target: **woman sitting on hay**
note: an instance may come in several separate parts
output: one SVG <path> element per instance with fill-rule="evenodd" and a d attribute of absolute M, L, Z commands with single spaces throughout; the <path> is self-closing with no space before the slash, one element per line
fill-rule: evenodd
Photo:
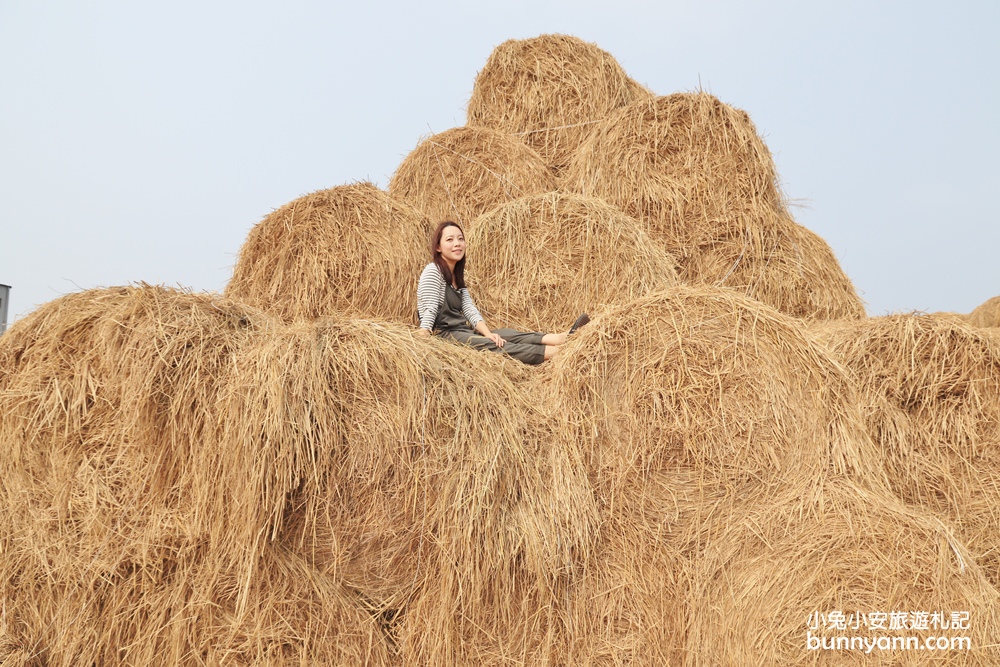
<path fill-rule="evenodd" d="M 567 333 L 523 332 L 508 328 L 490 330 L 475 305 L 465 284 L 464 277 L 466 243 L 463 232 L 456 222 L 446 221 L 439 224 L 431 238 L 430 246 L 432 261 L 424 269 L 418 282 L 417 301 L 420 323 L 418 333 L 426 337 L 434 333 L 482 350 L 501 351 L 526 364 L 537 365 L 554 356 L 558 347 L 566 342 L 568 336 L 589 321 L 587 314 L 581 314 Z"/>

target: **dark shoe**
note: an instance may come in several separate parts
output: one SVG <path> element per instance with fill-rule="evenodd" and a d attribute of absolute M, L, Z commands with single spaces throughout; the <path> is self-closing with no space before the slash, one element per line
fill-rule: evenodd
<path fill-rule="evenodd" d="M 590 321 L 590 317 L 587 313 L 583 313 L 578 317 L 569 330 L 569 334 L 573 334 L 577 330 L 585 325 Z"/>

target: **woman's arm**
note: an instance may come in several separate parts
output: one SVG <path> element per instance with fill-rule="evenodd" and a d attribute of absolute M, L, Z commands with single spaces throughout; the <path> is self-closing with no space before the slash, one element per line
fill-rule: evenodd
<path fill-rule="evenodd" d="M 485 337 L 493 341 L 498 347 L 502 347 L 506 341 L 499 335 L 491 332 L 484 320 L 480 320 L 475 327 L 476 332 Z"/>
<path fill-rule="evenodd" d="M 497 334 L 492 333 L 476 306 L 467 287 L 461 290 L 463 312 L 467 320 L 477 333 L 493 341 L 499 347 L 503 347 L 505 340 Z"/>
<path fill-rule="evenodd" d="M 419 279 L 417 290 L 417 308 L 420 321 L 419 327 L 423 331 L 430 333 L 444 300 L 445 292 L 445 283 L 437 266 L 432 263 L 426 266 Z"/>

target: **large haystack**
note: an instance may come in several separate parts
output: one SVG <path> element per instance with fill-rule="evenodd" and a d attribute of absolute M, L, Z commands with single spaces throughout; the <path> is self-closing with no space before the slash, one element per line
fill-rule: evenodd
<path fill-rule="evenodd" d="M 892 315 L 818 330 L 835 354 L 856 377 L 871 434 L 885 453 L 890 483 L 900 498 L 950 520 L 995 584 L 1000 580 L 1000 486 L 1000 347 L 985 333 L 950 317 L 915 315 Z"/>
<path fill-rule="evenodd" d="M 415 293 L 417 280 L 427 258 L 426 245 L 432 226 L 422 213 L 394 199 L 370 183 L 360 183 L 318 191 L 289 203 L 267 216 L 251 230 L 242 248 L 231 279 L 225 291 L 227 297 L 252 305 L 289 321 L 312 320 L 336 314 L 350 315 L 415 323 Z"/>
<path fill-rule="evenodd" d="M 237 483 L 256 460 L 218 440 L 219 400 L 239 349 L 276 326 L 268 317 L 221 297 L 146 286 L 86 291 L 47 304 L 13 326 L 0 340 L 0 534 L 3 541 L 0 581 L 4 609 L 3 644 L 12 659 L 32 664 L 203 664 L 232 660 L 244 664 L 280 663 L 342 664 L 368 656 L 373 664 L 388 664 L 389 651 L 379 626 L 338 580 L 326 579 L 253 538 L 270 529 L 252 510 L 258 499 Z"/>
<path fill-rule="evenodd" d="M 683 647 L 683 665 L 926 665 L 995 665 L 1000 659 L 1000 596 L 950 529 L 939 521 L 905 506 L 890 495 L 843 482 L 828 483 L 815 496 L 792 490 L 768 504 L 748 505 L 713 519 L 713 538 L 693 560 L 684 603 L 687 637 Z M 951 643 L 968 637 L 968 644 Z M 954 626 L 953 613 L 962 626 Z"/>
<path fill-rule="evenodd" d="M 730 286 L 793 316 L 824 319 L 865 316 L 863 305 L 830 249 L 820 238 L 795 223 L 785 210 L 771 156 L 746 113 L 703 93 L 669 95 L 635 103 L 621 110 L 598 127 L 573 158 L 562 187 L 606 200 L 644 224 L 649 234 L 678 259 L 680 280 L 693 283 Z"/>
<path fill-rule="evenodd" d="M 610 663 L 673 664 L 683 660 L 687 620 L 683 603 L 691 562 L 712 538 L 706 529 L 744 503 L 768 504 L 792 487 L 799 493 L 811 493 L 828 477 L 849 476 L 883 489 L 879 454 L 865 431 L 849 378 L 823 348 L 812 341 L 800 322 L 730 290 L 680 286 L 605 310 L 576 335 L 553 364 L 551 377 L 539 387 L 550 410 L 566 420 L 560 436 L 582 448 L 602 517 L 600 540 L 588 574 L 575 591 L 571 625 L 576 631 L 570 664 L 606 660 Z"/>
<path fill-rule="evenodd" d="M 423 140 L 399 165 L 388 186 L 389 195 L 424 212 L 434 223 L 446 220 L 458 221 L 465 229 L 481 214 L 511 200 L 555 190 L 555 180 L 540 157 L 516 137 L 488 128 L 463 127 L 451 129 Z"/>
<path fill-rule="evenodd" d="M 650 93 L 630 78 L 612 56 L 595 45 L 567 35 L 543 35 L 532 39 L 509 40 L 496 47 L 477 76 L 467 110 L 467 125 L 494 129 L 519 136 L 530 146 L 557 172 L 561 171 L 596 122 L 603 120 L 616 110 L 636 100 L 650 97 Z"/>
<path fill-rule="evenodd" d="M 592 311 L 604 304 L 622 304 L 649 293 L 671 287 L 677 282 L 673 259 L 646 236 L 639 223 L 604 201 L 572 194 L 548 193 L 511 202 L 481 217 L 467 236 L 470 248 L 469 276 L 478 305 L 489 315 L 492 326 L 507 325 L 531 331 L 564 331 L 582 311 Z"/>
<path fill-rule="evenodd" d="M 1000 296 L 989 299 L 974 309 L 968 316 L 970 323 L 974 326 L 982 328 L 996 328 L 1000 327 Z"/>
<path fill-rule="evenodd" d="M 445 340 L 417 338 L 406 328 L 359 320 L 295 325 L 246 349 L 234 365 L 238 368 L 224 398 L 224 439 L 234 451 L 257 452 L 257 467 L 243 469 L 247 477 L 235 481 L 260 501 L 247 509 L 254 525 L 266 522 L 274 530 L 255 539 L 275 539 L 302 554 L 320 572 L 343 582 L 374 613 L 383 619 L 406 664 L 495 664 L 502 657 L 533 664 L 556 639 L 534 631 L 537 626 L 560 627 L 557 605 L 565 593 L 567 579 L 586 562 L 597 517 L 584 470 L 548 434 L 547 421 L 509 377 L 522 380 L 531 370 L 501 355 L 476 352 Z"/>

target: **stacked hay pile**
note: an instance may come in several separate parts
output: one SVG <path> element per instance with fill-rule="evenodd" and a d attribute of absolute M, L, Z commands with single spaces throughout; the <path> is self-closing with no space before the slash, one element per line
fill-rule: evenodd
<path fill-rule="evenodd" d="M 239 304 L 216 297 L 142 286 L 85 292 L 54 301 L 14 325 L 0 340 L 0 441 L 4 446 L 0 464 L 0 529 L 4 550 L 0 568 L 7 656 L 15 664 L 213 664 L 229 661 L 256 664 L 283 662 L 390 664 L 390 654 L 376 624 L 351 602 L 348 590 L 279 547 L 252 539 L 271 527 L 256 521 L 258 498 L 244 494 L 233 480 L 258 457 L 245 457 L 217 437 L 218 401 L 237 351 L 256 335 L 266 335 L 271 320 Z"/>
<path fill-rule="evenodd" d="M 746 113 L 703 93 L 670 95 L 637 102 L 619 110 L 598 126 L 571 159 L 562 187 L 607 200 L 646 225 L 648 233 L 678 259 L 680 278 L 686 282 L 728 286 L 797 317 L 824 319 L 864 317 L 864 307 L 825 241 L 796 224 L 784 209 L 771 156 Z"/>
<path fill-rule="evenodd" d="M 974 631 L 977 648 L 996 642 L 996 593 L 957 540 L 950 539 L 946 527 L 903 508 L 887 490 L 880 451 L 867 436 L 850 377 L 798 322 L 726 289 L 679 287 L 606 310 L 581 332 L 538 389 L 552 412 L 565 418 L 561 438 L 582 448 L 603 523 L 590 568 L 577 581 L 571 610 L 574 633 L 565 664 L 801 664 L 808 655 L 804 639 L 809 613 L 815 610 L 973 609 L 989 621 Z M 988 664 L 998 656 L 987 650 L 974 664 Z M 857 665 L 872 658 L 859 651 Z"/>
<path fill-rule="evenodd" d="M 229 300 L 144 286 L 82 293 L 54 302 L 13 327 L 0 343 L 2 464 L 0 529 L 4 550 L 0 580 L 4 603 L 3 658 L 23 663 L 104 664 L 218 664 L 232 660 L 246 664 L 488 664 L 496 651 L 527 656 L 549 653 L 561 621 L 555 613 L 569 574 L 584 567 L 597 516 L 583 468 L 542 434 L 552 430 L 507 376 L 526 372 L 510 360 L 467 351 L 436 339 L 417 339 L 403 327 L 351 320 L 285 325 Z M 554 636 L 534 636 L 529 629 L 543 622 Z"/>
<path fill-rule="evenodd" d="M 512 200 L 555 190 L 555 180 L 540 157 L 517 138 L 498 131 L 484 128 L 465 127 L 451 129 L 423 140 L 399 165 L 388 186 L 389 195 L 422 211 L 434 222 L 449 220 L 458 222 L 466 229 L 481 214 Z"/>
<path fill-rule="evenodd" d="M 538 388 L 552 412 L 566 420 L 560 437 L 581 447 L 603 520 L 597 556 L 577 594 L 574 623 L 580 634 L 569 663 L 670 664 L 682 660 L 691 611 L 684 602 L 691 562 L 713 536 L 703 531 L 744 503 L 766 503 L 787 486 L 808 490 L 832 472 L 860 474 L 877 470 L 878 454 L 866 440 L 853 437 L 861 432 L 860 419 L 852 409 L 850 384 L 790 320 L 731 291 L 680 286 L 607 309 L 581 332 L 566 354 L 555 360 L 550 377 Z"/>
<path fill-rule="evenodd" d="M 517 362 L 499 356 L 478 354 L 442 340 L 414 338 L 412 330 L 365 321 L 328 322 L 290 327 L 243 350 L 224 400 L 224 439 L 233 448 L 256 453 L 257 466 L 246 469 L 244 483 L 263 499 L 257 512 L 282 519 L 271 537 L 300 555 L 320 573 L 343 583 L 373 617 L 379 618 L 404 664 L 496 664 L 500 655 L 520 656 L 520 660 L 537 663 L 557 637 L 566 578 L 586 564 L 597 518 L 584 471 L 557 442 L 545 437 L 547 420 L 507 376 L 526 372 Z M 282 482 L 278 489 L 267 489 L 261 479 Z M 552 628 L 553 636 L 535 633 L 537 627 Z"/>
<path fill-rule="evenodd" d="M 819 334 L 854 375 L 860 389 L 869 431 L 886 455 L 886 465 L 894 491 L 906 501 L 953 522 L 957 532 L 983 566 L 994 584 L 1000 583 L 1000 520 L 995 509 L 1000 502 L 1000 451 L 1000 349 L 987 335 L 949 316 L 894 315 L 820 329 Z"/>
<path fill-rule="evenodd" d="M 358 183 L 319 191 L 295 200 L 268 215 L 252 229 L 242 248 L 231 279 L 225 291 L 226 296 L 279 316 L 286 321 L 315 320 L 325 316 L 344 314 L 411 323 L 415 318 L 414 294 L 417 278 L 426 261 L 426 240 L 432 228 L 426 217 L 415 209 L 394 199 L 370 183 Z"/>
<path fill-rule="evenodd" d="M 549 193 L 516 200 L 481 216 L 467 236 L 470 247 L 482 249 L 470 263 L 469 279 L 481 309 L 489 315 L 489 321 L 529 331 L 564 331 L 581 312 L 591 311 L 604 303 L 623 303 L 677 283 L 673 258 L 649 239 L 638 222 L 602 200 L 564 193 Z"/>
<path fill-rule="evenodd" d="M 529 39 L 506 41 L 495 48 L 481 71 L 477 75 L 467 109 L 467 124 L 472 127 L 484 127 L 519 136 L 538 153 L 555 174 L 560 174 L 593 125 L 607 118 L 616 110 L 637 100 L 649 97 L 650 93 L 629 77 L 611 55 L 594 45 L 571 36 L 552 34 Z"/>
<path fill-rule="evenodd" d="M 250 231 L 224 298 L 144 286 L 84 292 L 47 305 L 0 337 L 0 663 L 7 664 L 803 664 L 910 664 L 925 654 L 811 651 L 806 639 L 812 612 L 970 612 L 973 650 L 934 654 L 943 663 L 987 665 L 999 662 L 995 458 L 1000 416 L 1000 348 L 953 318 L 905 318 L 863 321 L 864 308 L 823 239 L 796 224 L 785 208 L 771 157 L 746 114 L 702 93 L 651 97 L 606 52 L 570 36 L 548 35 L 499 45 L 475 81 L 467 126 L 423 141 L 398 168 L 387 194 L 366 183 L 318 191 L 281 207 Z M 585 310 L 596 319 L 570 339 L 555 362 L 538 368 L 413 333 L 416 282 L 427 257 L 426 239 L 437 217 L 465 221 L 471 251 L 469 281 L 490 323 L 559 331 Z M 847 319 L 823 330 L 830 349 L 817 343 L 801 320 Z"/>

